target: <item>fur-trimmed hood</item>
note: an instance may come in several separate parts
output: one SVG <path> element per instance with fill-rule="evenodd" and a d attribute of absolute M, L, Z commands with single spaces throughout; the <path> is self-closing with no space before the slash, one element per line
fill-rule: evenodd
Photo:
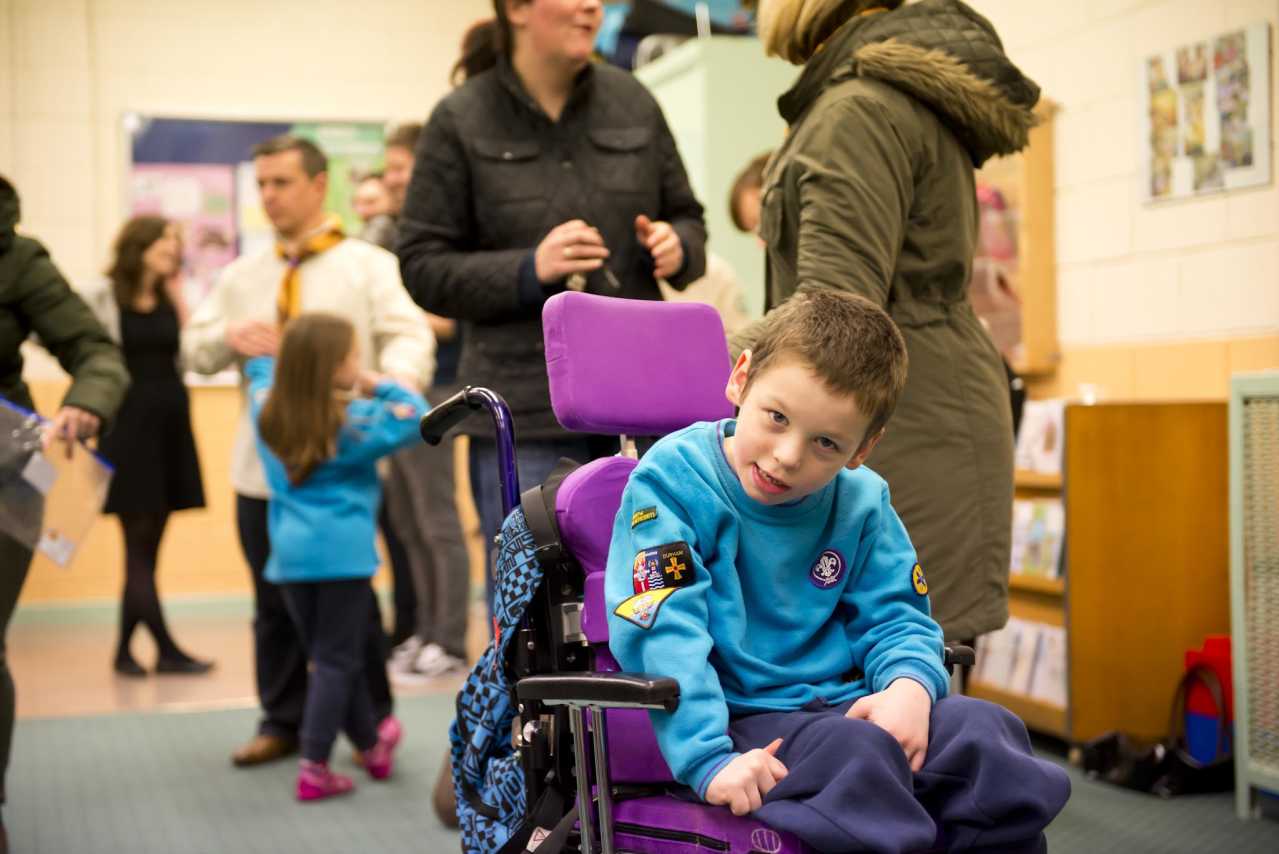
<path fill-rule="evenodd" d="M 924 103 L 951 129 L 979 167 L 989 157 L 1017 152 L 1027 144 L 1029 131 L 1035 122 L 1032 111 L 1041 90 L 1006 57 L 998 34 L 986 19 L 959 0 L 923 0 L 889 12 L 857 17 L 847 22 L 807 64 L 796 85 L 778 100 L 781 116 L 793 125 L 826 87 L 857 76 L 879 80 Z"/>

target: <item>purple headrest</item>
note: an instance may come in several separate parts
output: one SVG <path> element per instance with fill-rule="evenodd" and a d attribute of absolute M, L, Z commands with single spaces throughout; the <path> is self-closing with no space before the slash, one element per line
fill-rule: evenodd
<path fill-rule="evenodd" d="M 563 292 L 548 299 L 542 314 L 551 402 L 559 422 L 569 430 L 613 435 L 660 436 L 698 422 L 731 417 L 733 410 L 724 393 L 731 365 L 722 322 L 713 307 L 696 303 L 670 303 L 605 297 L 578 292 Z"/>

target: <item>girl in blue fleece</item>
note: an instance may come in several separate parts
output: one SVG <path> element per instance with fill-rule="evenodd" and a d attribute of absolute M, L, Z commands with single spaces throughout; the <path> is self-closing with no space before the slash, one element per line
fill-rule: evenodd
<path fill-rule="evenodd" d="M 264 574 L 267 581 L 278 584 L 313 665 L 301 727 L 301 759 L 296 791 L 299 800 L 313 800 L 351 791 L 352 779 L 329 770 L 328 759 L 340 728 L 362 753 L 364 766 L 374 780 L 389 777 L 399 728 L 380 736 L 365 680 L 363 642 L 372 599 L 367 588 L 378 562 L 373 540 L 380 490 L 376 460 L 416 440 L 419 420 L 428 408 L 424 398 L 389 380 L 362 370 L 353 326 L 341 316 L 311 312 L 297 316 L 285 329 L 278 365 L 270 358 L 253 359 L 246 364 L 251 412 L 271 496 L 267 517 L 272 552 Z"/>
<path fill-rule="evenodd" d="M 755 346 L 738 358 L 726 393 L 740 409 L 738 419 L 697 424 L 662 439 L 641 460 L 626 487 L 611 542 L 606 584 L 611 648 L 622 669 L 672 676 L 681 684 L 678 710 L 652 715 L 659 746 L 675 777 L 708 802 L 757 817 L 824 852 L 949 850 L 1038 851 L 1046 845 L 1042 831 L 1069 798 L 1069 779 L 1059 767 L 1033 756 L 1023 723 L 998 706 L 964 697 L 948 697 L 941 628 L 930 618 L 926 578 L 881 478 L 861 466 L 879 439 L 904 384 L 907 360 L 903 339 L 888 315 L 864 299 L 828 290 L 802 292 L 768 315 Z"/>

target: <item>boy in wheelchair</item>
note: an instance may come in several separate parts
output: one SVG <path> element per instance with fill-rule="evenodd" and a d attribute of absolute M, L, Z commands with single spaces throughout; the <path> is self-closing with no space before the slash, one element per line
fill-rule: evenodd
<path fill-rule="evenodd" d="M 613 530 L 605 579 L 611 649 L 622 669 L 674 677 L 681 688 L 677 711 L 652 715 L 659 747 L 674 776 L 703 799 L 789 832 L 819 851 L 1044 851 L 1043 831 L 1069 797 L 1069 779 L 1061 768 L 1033 756 L 1024 724 L 999 706 L 960 696 L 948 697 L 941 629 L 930 617 L 926 577 L 882 479 L 862 466 L 881 435 L 904 385 L 907 359 L 904 342 L 889 316 L 862 298 L 825 290 L 801 293 L 769 314 L 755 349 L 743 353 L 732 370 L 726 394 L 740 409 L 738 418 L 694 425 L 662 438 L 645 454 L 628 481 Z"/>

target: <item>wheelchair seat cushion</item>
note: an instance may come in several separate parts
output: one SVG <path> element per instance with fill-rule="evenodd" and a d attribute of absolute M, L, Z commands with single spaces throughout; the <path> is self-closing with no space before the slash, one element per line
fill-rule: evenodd
<path fill-rule="evenodd" d="M 734 816 L 730 810 L 668 795 L 621 799 L 613 805 L 614 842 L 617 849 L 642 854 L 687 854 L 692 851 L 766 852 L 774 854 L 809 854 L 812 850 L 793 834 L 774 830 L 752 816 Z"/>
<path fill-rule="evenodd" d="M 580 563 L 585 574 L 603 571 L 606 564 L 614 520 L 620 504 L 622 492 L 637 462 L 627 457 L 614 456 L 595 460 L 578 468 L 566 476 L 555 497 L 556 519 L 564 546 Z"/>

